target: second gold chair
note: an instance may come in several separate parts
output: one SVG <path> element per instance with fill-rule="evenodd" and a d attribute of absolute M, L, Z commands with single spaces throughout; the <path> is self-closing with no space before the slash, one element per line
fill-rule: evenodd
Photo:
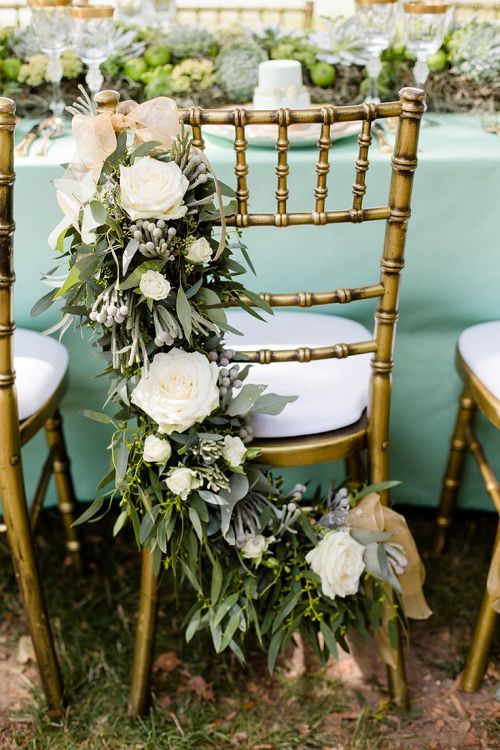
<path fill-rule="evenodd" d="M 37 565 L 33 542 L 33 531 L 52 473 L 55 479 L 60 511 L 64 522 L 67 548 L 77 572 L 82 570 L 80 542 L 76 530 L 71 526 L 74 520 L 75 500 L 59 409 L 67 385 L 68 353 L 61 343 L 33 331 L 15 329 L 13 313 L 14 257 L 13 186 L 14 182 L 13 147 L 15 120 L 15 103 L 9 99 L 0 97 L 0 496 L 6 530 L 29 629 L 32 638 L 43 687 L 51 715 L 60 715 L 63 709 L 62 684 Z M 30 519 L 26 497 L 20 449 L 41 431 L 45 430 L 49 451 L 35 495 Z"/>

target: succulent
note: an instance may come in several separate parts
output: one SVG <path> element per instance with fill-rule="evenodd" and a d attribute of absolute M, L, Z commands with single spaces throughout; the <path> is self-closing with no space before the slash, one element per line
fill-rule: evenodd
<path fill-rule="evenodd" d="M 151 71 L 148 71 L 142 75 L 141 80 L 145 84 L 144 93 L 145 99 L 150 99 L 162 96 L 171 96 L 173 92 L 172 87 L 172 65 L 168 64 L 163 66 L 158 67 Z"/>
<path fill-rule="evenodd" d="M 214 57 L 217 51 L 217 43 L 213 35 L 208 31 L 202 27 L 191 25 L 178 25 L 171 31 L 166 40 L 167 45 L 171 51 L 174 57 L 180 60 L 187 58 L 195 58 Z"/>
<path fill-rule="evenodd" d="M 234 42 L 224 47 L 219 54 L 216 62 L 217 70 L 217 83 L 231 102 L 245 102 L 252 98 L 254 90 L 258 82 L 258 67 L 261 62 L 267 59 L 266 53 L 253 41 Z"/>
<path fill-rule="evenodd" d="M 448 42 L 449 59 L 452 72 L 479 83 L 483 83 L 496 80 L 500 73 L 500 40 L 498 32 L 498 28 L 495 24 L 473 20 L 453 33 Z"/>
<path fill-rule="evenodd" d="M 364 66 L 367 62 L 365 45 L 356 16 L 346 19 L 341 16 L 327 19 L 324 31 L 311 33 L 308 40 L 317 46 L 318 51 L 317 58 L 330 64 L 359 65 Z"/>
<path fill-rule="evenodd" d="M 214 64 L 210 59 L 186 59 L 173 68 L 171 79 L 172 92 L 175 94 L 190 93 L 210 88 L 214 85 L 216 80 Z"/>
<path fill-rule="evenodd" d="M 270 55 L 272 59 L 290 59 L 297 60 L 308 70 L 313 66 L 317 58 L 318 49 L 316 45 L 310 41 L 306 36 L 290 34 L 279 42 L 271 51 Z"/>
<path fill-rule="evenodd" d="M 31 87 L 37 87 L 46 82 L 47 80 L 48 57 L 43 54 L 38 54 L 33 56 L 25 63 L 21 65 L 18 76 L 18 82 L 26 84 Z M 67 79 L 74 79 L 79 77 L 83 70 L 83 66 L 79 58 L 72 51 L 65 51 L 61 56 L 61 60 L 63 71 L 63 77 Z"/>

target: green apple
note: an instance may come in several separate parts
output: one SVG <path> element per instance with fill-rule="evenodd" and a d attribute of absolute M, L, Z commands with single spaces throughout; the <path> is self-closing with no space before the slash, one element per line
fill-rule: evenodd
<path fill-rule="evenodd" d="M 6 57 L 1 63 L 1 67 L 2 71 L 7 79 L 12 81 L 16 81 L 21 67 L 21 61 L 14 57 Z"/>
<path fill-rule="evenodd" d="M 141 76 L 145 73 L 148 68 L 148 66 L 143 56 L 141 56 L 127 60 L 124 65 L 124 73 L 132 80 L 138 82 L 141 80 Z"/>
<path fill-rule="evenodd" d="M 170 61 L 171 55 L 170 51 L 167 47 L 159 45 L 154 45 L 146 49 L 144 56 L 146 62 L 149 67 L 154 68 L 165 65 Z"/>
<path fill-rule="evenodd" d="M 427 58 L 427 64 L 430 71 L 436 72 L 442 70 L 446 67 L 447 63 L 447 56 L 445 50 L 438 50 L 437 52 Z"/>
<path fill-rule="evenodd" d="M 309 72 L 312 83 L 317 86 L 324 88 L 332 86 L 336 79 L 337 73 L 334 66 L 324 61 L 318 61 L 310 68 Z"/>

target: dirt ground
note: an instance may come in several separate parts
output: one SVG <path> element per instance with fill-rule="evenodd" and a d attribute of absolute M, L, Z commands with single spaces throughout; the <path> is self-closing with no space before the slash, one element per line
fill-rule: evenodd
<path fill-rule="evenodd" d="M 127 738 L 113 745 L 104 734 L 92 744 L 79 740 L 69 732 L 67 744 L 41 739 L 33 691 L 38 684 L 36 663 L 19 608 L 12 604 L 16 596 L 11 583 L 0 592 L 7 602 L 6 611 L 0 607 L 0 750 L 19 748 L 136 748 L 187 748 L 238 747 L 250 750 L 287 750 L 291 748 L 327 750 L 373 750 L 386 747 L 395 750 L 497 750 L 500 746 L 500 638 L 496 635 L 486 675 L 480 690 L 473 695 L 460 691 L 456 682 L 466 655 L 484 583 L 494 529 L 491 515 L 468 514 L 461 520 L 450 548 L 438 562 L 428 559 L 428 597 L 435 614 L 431 621 L 413 623 L 407 657 L 407 668 L 413 700 L 410 714 L 397 714 L 387 700 L 383 667 L 372 663 L 369 681 L 350 655 L 344 654 L 338 663 L 332 662 L 320 671 L 300 643 L 281 660 L 277 674 L 272 680 L 259 663 L 250 675 L 235 665 L 232 679 L 237 688 L 225 692 L 211 672 L 215 656 L 200 670 L 206 677 L 193 676 L 193 665 L 181 648 L 159 654 L 156 664 L 154 683 L 157 719 L 181 723 L 182 709 L 176 707 L 191 690 L 190 711 L 198 700 L 207 711 L 206 726 L 227 738 L 227 742 L 191 740 L 183 729 L 182 744 L 170 739 L 156 745 L 144 735 L 144 740 L 131 744 Z M 432 534 L 431 517 L 415 519 L 416 535 L 424 552 Z M 285 720 L 294 725 L 293 737 L 279 734 Z M 118 614 L 133 630 L 134 610 L 128 616 L 124 611 Z M 55 618 L 56 634 L 65 616 L 63 607 Z M 256 721 L 263 723 L 259 741 L 253 740 Z M 313 713 L 320 704 L 325 710 L 313 719 Z M 0 548 L 0 566 L 7 561 Z"/>

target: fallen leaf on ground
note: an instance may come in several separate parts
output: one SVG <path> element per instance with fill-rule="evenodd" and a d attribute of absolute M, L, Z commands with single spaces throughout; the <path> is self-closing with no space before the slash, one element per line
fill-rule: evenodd
<path fill-rule="evenodd" d="M 215 698 L 215 694 L 212 685 L 206 682 L 204 678 L 200 675 L 196 675 L 189 678 L 186 685 L 187 689 L 192 690 L 197 696 L 202 698 L 208 701 L 213 701 Z"/>
<path fill-rule="evenodd" d="M 177 655 L 174 651 L 170 651 L 162 653 L 158 656 L 153 665 L 153 672 L 163 671 L 170 672 L 174 671 L 181 663 Z"/>
<path fill-rule="evenodd" d="M 16 657 L 17 662 L 21 664 L 26 664 L 30 661 L 36 662 L 36 658 L 32 641 L 30 636 L 24 635 L 19 638 Z"/>

